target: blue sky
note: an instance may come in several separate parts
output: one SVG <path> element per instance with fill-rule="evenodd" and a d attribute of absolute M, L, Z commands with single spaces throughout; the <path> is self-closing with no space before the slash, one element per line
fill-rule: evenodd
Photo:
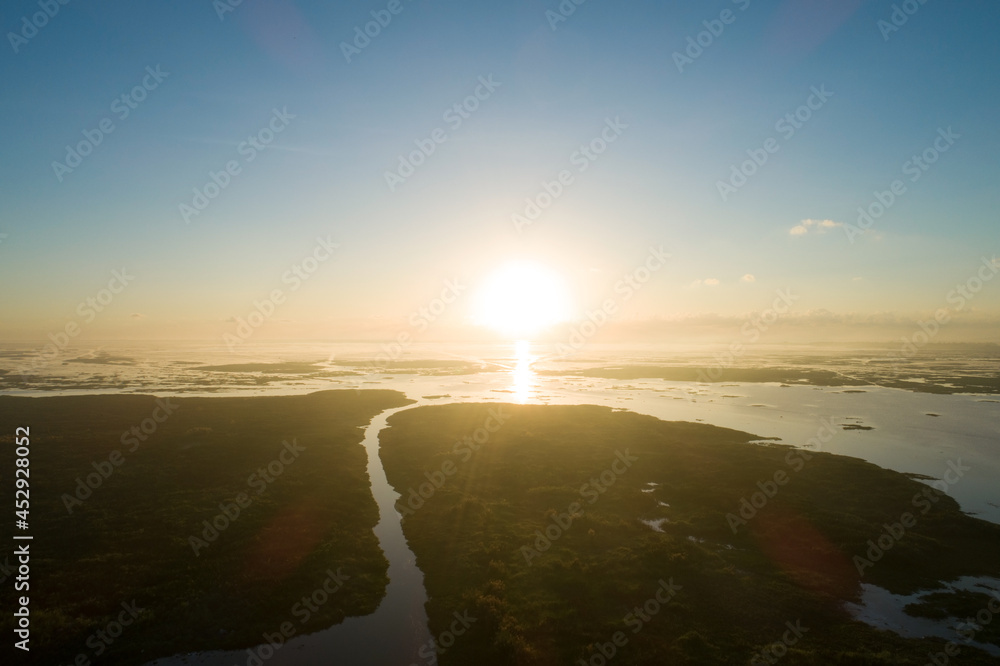
<path fill-rule="evenodd" d="M 628 305 L 625 321 L 720 319 L 727 325 L 771 303 L 778 288 L 799 293 L 798 317 L 835 315 L 843 323 L 917 320 L 945 305 L 948 292 L 968 279 L 997 249 L 1000 46 L 992 33 L 1000 15 L 996 2 L 925 2 L 893 33 L 883 31 L 894 10 L 892 2 L 714 2 L 677 6 L 673 3 L 586 1 L 553 30 L 546 12 L 559 10 L 559 2 L 400 2 L 401 11 L 348 64 L 340 46 L 389 4 L 246 0 L 220 18 L 212 2 L 132 2 L 98 7 L 72 0 L 15 51 L 9 33 L 0 51 L 4 143 L 0 261 L 5 315 L 0 336 L 31 341 L 75 318 L 77 304 L 107 284 L 111 270 L 127 266 L 137 276 L 85 333 L 110 337 L 215 337 L 262 296 L 284 285 L 280 277 L 328 235 L 341 247 L 289 300 L 261 335 L 343 338 L 389 330 L 438 293 L 448 277 L 475 286 L 506 262 L 523 257 L 545 264 L 564 277 L 580 310 L 590 307 L 653 246 L 664 246 L 673 259 Z M 867 232 L 850 242 L 844 228 L 898 177 L 908 189 Z M 518 232 L 510 218 L 567 168 L 574 180 L 531 226 Z M 1000 306 L 1000 280 L 985 285 L 961 315 L 987 325 L 972 337 L 994 337 Z M 384 175 L 438 127 L 448 138 L 393 192 Z M 737 192 L 722 200 L 717 184 L 772 136 L 780 146 Z M 188 224 L 178 209 L 233 159 L 241 172 Z M 61 183 L 51 166 L 108 117 L 115 127 Z M 901 172 L 906 162 L 932 145 L 942 127 L 960 136 L 915 183 Z M 580 173 L 571 156 L 615 118 L 628 128 Z M 833 94 L 787 139 L 774 126 L 822 86 Z M 111 105 L 158 66 L 168 74 L 123 120 Z M 274 108 L 295 116 L 251 162 L 239 144 L 269 125 Z M 726 10 L 732 21 L 680 72 L 674 57 Z M 453 129 L 442 115 L 491 76 L 500 85 Z M 7 2 L 1 24 L 5 33 L 22 32 L 23 18 L 41 11 L 37 2 Z M 439 324 L 460 326 L 469 314 L 460 302 Z M 809 233 L 789 233 L 805 219 L 832 222 L 805 226 Z"/>

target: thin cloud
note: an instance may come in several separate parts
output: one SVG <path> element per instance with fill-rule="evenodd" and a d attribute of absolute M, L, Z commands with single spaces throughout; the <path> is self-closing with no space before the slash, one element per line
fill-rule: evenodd
<path fill-rule="evenodd" d="M 756 281 L 756 279 L 754 275 L 749 273 L 744 275 L 740 278 L 740 281 L 748 283 L 751 283 Z"/>
<path fill-rule="evenodd" d="M 280 144 L 273 142 L 266 145 L 264 150 L 273 150 L 330 157 L 336 155 L 336 152 L 319 150 L 314 148 L 303 146 Z M 245 143 L 245 141 L 237 141 L 229 139 L 221 139 L 191 136 L 181 138 L 185 141 L 213 145 L 221 145 L 230 146 L 236 148 Z"/>
<path fill-rule="evenodd" d="M 795 236 L 799 236 L 807 234 L 811 231 L 822 234 L 831 229 L 844 226 L 842 222 L 838 222 L 828 219 L 824 220 L 804 219 L 800 223 L 789 230 L 789 234 Z"/>

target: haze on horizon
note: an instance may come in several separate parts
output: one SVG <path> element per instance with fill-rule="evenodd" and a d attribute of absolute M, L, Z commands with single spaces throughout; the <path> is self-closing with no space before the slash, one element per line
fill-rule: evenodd
<path fill-rule="evenodd" d="M 6 11 L 2 112 L 7 135 L 0 175 L 4 206 L 0 227 L 0 277 L 5 285 L 0 339 L 40 345 L 73 323 L 80 339 L 220 339 L 255 312 L 262 314 L 253 340 L 388 339 L 406 330 L 421 340 L 498 339 L 527 335 L 554 339 L 614 301 L 598 341 L 730 339 L 756 317 L 786 302 L 766 341 L 895 341 L 938 319 L 934 342 L 995 342 L 1000 315 L 997 245 L 1000 47 L 993 34 L 1000 8 L 990 2 L 904 4 L 914 12 L 895 15 L 893 3 L 736 0 L 688 7 L 649 2 L 572 4 L 531 0 L 513 7 L 489 3 L 373 2 L 355 6 L 303 0 L 159 3 L 141 1 L 111 8 L 69 2 L 32 32 L 36 3 L 18 2 Z M 514 265 L 523 290 L 488 291 Z M 532 319 L 509 331 L 526 294 L 535 296 Z"/>

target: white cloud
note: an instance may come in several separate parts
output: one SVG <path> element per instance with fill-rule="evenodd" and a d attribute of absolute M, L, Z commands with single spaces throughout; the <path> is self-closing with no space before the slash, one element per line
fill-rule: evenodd
<path fill-rule="evenodd" d="M 749 273 L 744 275 L 739 279 L 743 282 L 745 282 L 750 283 L 755 282 L 756 279 L 754 275 Z"/>
<path fill-rule="evenodd" d="M 708 286 L 714 286 L 719 284 L 719 280 L 714 278 L 709 278 L 704 280 L 704 284 Z"/>
<path fill-rule="evenodd" d="M 826 220 L 804 219 L 800 223 L 789 230 L 789 234 L 795 236 L 805 235 L 811 230 L 821 234 L 826 232 L 827 230 L 843 226 L 843 223 L 827 219 Z"/>

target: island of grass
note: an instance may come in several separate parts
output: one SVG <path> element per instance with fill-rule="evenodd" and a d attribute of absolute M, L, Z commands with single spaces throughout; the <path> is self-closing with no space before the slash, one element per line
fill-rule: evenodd
<path fill-rule="evenodd" d="M 964 635 L 972 634 L 975 639 L 995 644 L 1000 644 L 1000 622 L 996 621 L 980 624 L 981 620 L 976 620 L 977 615 L 985 617 L 982 613 L 983 608 L 989 610 L 992 601 L 993 609 L 997 604 L 995 598 L 985 591 L 958 590 L 949 592 L 934 592 L 921 596 L 917 602 L 907 605 L 904 610 L 908 614 L 915 617 L 923 617 L 939 620 L 954 619 L 956 624 L 971 619 L 971 623 L 965 622 Z"/>
<path fill-rule="evenodd" d="M 136 664 L 175 654 L 210 649 L 238 649 L 263 643 L 262 634 L 291 621 L 298 636 L 374 611 L 385 594 L 387 562 L 372 531 L 379 517 L 367 472 L 367 455 L 361 443 L 364 427 L 378 412 L 410 402 L 397 391 L 324 391 L 304 396 L 235 398 L 156 398 L 137 394 L 38 398 L 0 397 L 2 469 L 14 470 L 13 435 L 17 426 L 30 427 L 31 655 L 34 663 Z M 305 614 L 293 612 L 296 603 L 322 586 L 332 572 L 342 586 L 302 624 Z M 136 617 L 109 646 L 96 633 L 118 619 L 124 603 Z M 9 580 L 0 593 L 3 609 L 15 608 L 15 590 Z M 5 636 L 13 636 L 14 617 L 7 611 L 1 623 Z M 4 534 L 16 533 L 11 510 L 2 517 Z M 0 556 L 14 563 L 11 545 Z M 13 496 L 12 482 L 5 482 L 7 497 Z"/>
<path fill-rule="evenodd" d="M 947 646 L 942 638 L 909 639 L 853 620 L 844 603 L 859 600 L 862 581 L 905 595 L 963 576 L 996 576 L 1000 571 L 1000 526 L 965 515 L 950 497 L 904 475 L 852 458 L 748 441 L 760 439 L 738 431 L 684 422 L 671 422 L 604 407 L 464 404 L 420 407 L 394 414 L 381 436 L 381 455 L 389 482 L 399 491 L 404 531 L 425 577 L 432 634 L 441 640 L 440 664 L 753 664 L 782 662 L 790 664 L 925 664 Z M 995 658 L 956 637 L 963 664 L 995 663 Z M 455 613 L 476 619 L 461 636 L 453 635 Z M 955 602 L 964 610 L 993 597 L 984 594 Z M 994 632 L 984 632 L 980 638 L 999 646 Z"/>
<path fill-rule="evenodd" d="M 194 370 L 217 372 L 244 373 L 260 372 L 266 374 L 304 374 L 317 373 L 325 370 L 316 362 L 278 362 L 274 363 L 249 363 L 218 365 L 203 365 L 190 368 Z"/>

